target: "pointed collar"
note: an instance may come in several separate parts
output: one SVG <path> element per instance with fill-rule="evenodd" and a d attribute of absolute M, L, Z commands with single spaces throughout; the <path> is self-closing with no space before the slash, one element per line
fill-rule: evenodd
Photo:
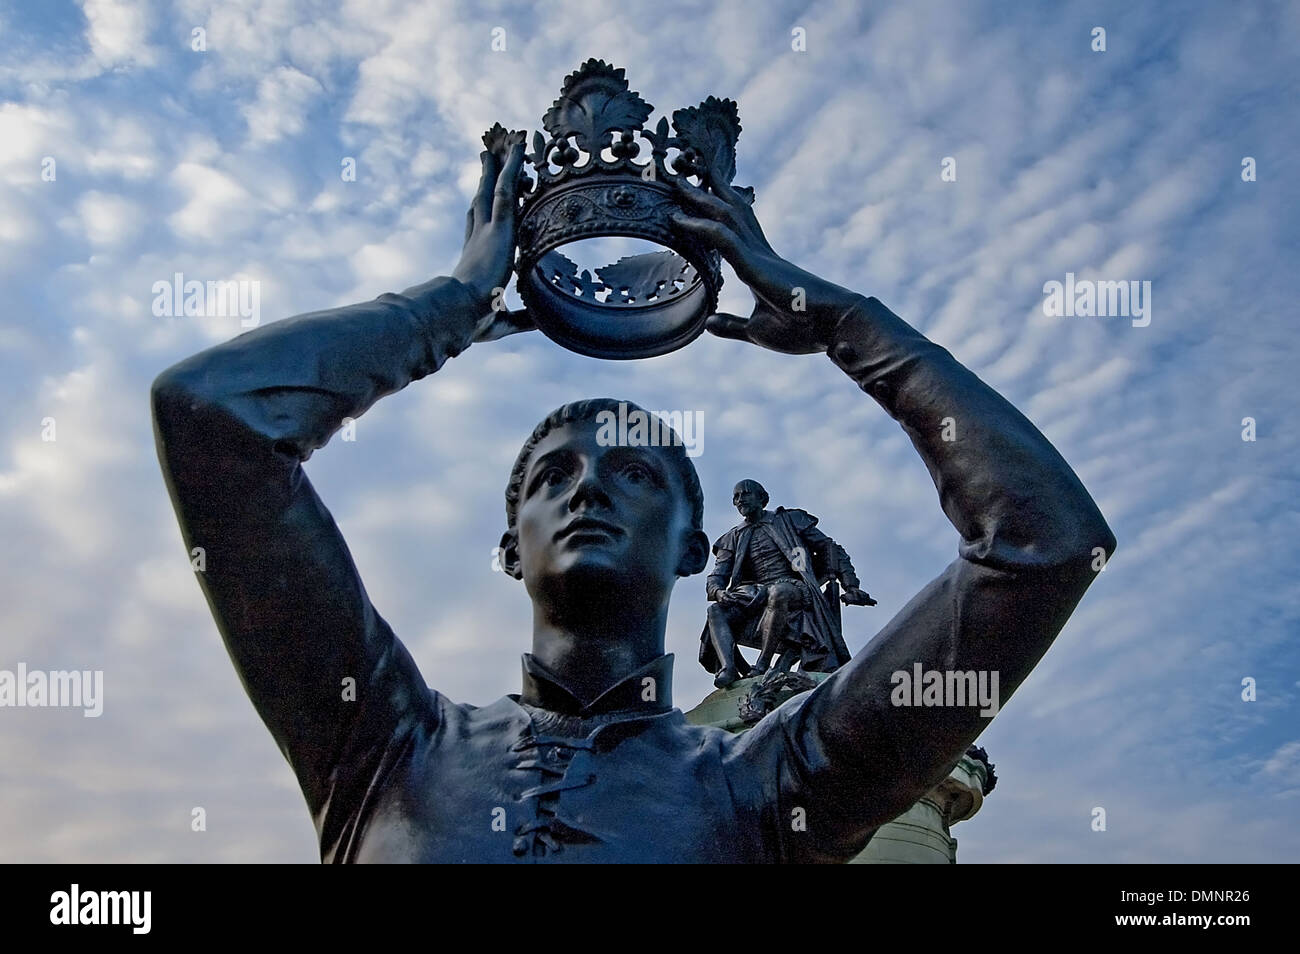
<path fill-rule="evenodd" d="M 649 714 L 672 709 L 672 686 L 673 654 L 665 654 L 651 661 L 606 689 L 588 706 L 528 652 L 522 656 L 522 691 L 519 698 L 521 702 L 559 713 L 582 716 L 627 711 L 641 711 Z"/>

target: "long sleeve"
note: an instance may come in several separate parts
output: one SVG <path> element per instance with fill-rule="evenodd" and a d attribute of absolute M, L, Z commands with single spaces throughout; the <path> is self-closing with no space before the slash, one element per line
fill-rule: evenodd
<path fill-rule="evenodd" d="M 252 701 L 296 773 L 319 830 L 344 824 L 341 817 L 326 821 L 328 805 L 355 804 L 403 720 L 435 712 L 435 701 L 405 649 L 371 605 L 340 532 L 303 471 L 302 463 L 350 417 L 356 418 L 380 398 L 432 372 L 469 345 L 480 310 L 466 287 L 445 277 L 371 302 L 299 316 L 270 324 L 195 355 L 162 373 L 153 384 L 152 400 L 158 454 L 187 547 L 202 548 L 202 569 L 197 574 L 234 665 Z M 323 851 L 341 835 L 339 831 L 321 830 Z M 360 767 L 344 779 L 336 769 L 341 763 Z"/>
<path fill-rule="evenodd" d="M 892 705 L 893 673 L 921 671 L 997 673 L 1000 704 L 1004 704 L 1047 650 L 1094 577 L 1097 553 L 1112 554 L 1116 542 L 1098 509 L 1067 463 L 1026 417 L 943 350 L 910 327 L 876 299 L 857 297 L 835 326 L 828 357 L 901 424 L 929 469 L 944 511 L 960 535 L 957 559 L 908 603 L 855 658 L 810 693 L 791 701 L 737 742 L 737 756 L 767 773 L 764 794 L 779 858 L 842 861 L 858 852 L 878 826 L 892 819 L 941 780 L 988 723 L 978 704 L 926 706 Z M 791 832 L 785 823 L 793 806 L 807 810 L 806 831 Z"/>
<path fill-rule="evenodd" d="M 735 538 L 735 534 L 729 532 L 714 545 L 713 550 L 715 557 L 714 567 L 706 579 L 706 596 L 709 601 L 716 601 L 719 593 L 728 587 L 732 571 L 734 555 L 732 548 Z"/>
<path fill-rule="evenodd" d="M 817 526 L 817 518 L 801 510 L 787 510 L 794 521 L 797 531 L 814 553 L 814 564 L 819 570 L 833 568 L 834 574 L 844 586 L 858 587 L 860 582 L 847 551 Z"/>
<path fill-rule="evenodd" d="M 838 570 L 840 582 L 846 587 L 857 588 L 861 587 L 861 581 L 846 550 L 839 544 L 832 540 L 830 544 L 836 556 L 836 563 Z"/>

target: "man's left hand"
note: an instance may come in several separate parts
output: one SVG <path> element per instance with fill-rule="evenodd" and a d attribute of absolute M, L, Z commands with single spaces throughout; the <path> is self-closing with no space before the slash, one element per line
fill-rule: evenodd
<path fill-rule="evenodd" d="M 771 249 L 751 206 L 749 196 L 720 181 L 711 184 L 712 191 L 675 179 L 676 194 L 693 214 L 676 213 L 671 217 L 676 227 L 714 246 L 729 263 L 755 296 L 755 307 L 749 318 L 723 313 L 710 316 L 706 328 L 715 335 L 750 342 L 775 351 L 800 354 L 826 351 L 835 324 L 859 296 L 797 267 Z"/>
<path fill-rule="evenodd" d="M 859 587 L 845 587 L 840 596 L 841 602 L 847 605 L 874 606 L 878 603 Z"/>

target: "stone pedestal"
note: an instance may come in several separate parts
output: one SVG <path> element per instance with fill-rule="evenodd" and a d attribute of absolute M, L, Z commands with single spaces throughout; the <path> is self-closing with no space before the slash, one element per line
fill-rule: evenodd
<path fill-rule="evenodd" d="M 862 853 L 850 863 L 950 864 L 956 862 L 957 840 L 950 835 L 950 827 L 973 816 L 980 810 L 985 793 L 991 790 L 989 765 L 979 757 L 969 754 L 962 758 L 947 777 L 896 819 L 882 826 Z M 739 715 L 739 702 L 756 684 L 756 679 L 744 679 L 725 690 L 716 690 L 685 714 L 688 721 L 694 724 L 715 726 L 738 734 L 749 729 Z M 818 683 L 828 674 L 808 673 Z"/>

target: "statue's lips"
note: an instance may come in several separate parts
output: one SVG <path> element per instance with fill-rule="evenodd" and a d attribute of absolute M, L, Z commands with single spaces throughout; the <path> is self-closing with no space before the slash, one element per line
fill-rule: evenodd
<path fill-rule="evenodd" d="M 624 533 L 621 527 L 593 518 L 578 518 L 556 534 L 555 541 L 576 536 L 597 536 L 602 535 L 612 537 L 621 537 Z"/>

